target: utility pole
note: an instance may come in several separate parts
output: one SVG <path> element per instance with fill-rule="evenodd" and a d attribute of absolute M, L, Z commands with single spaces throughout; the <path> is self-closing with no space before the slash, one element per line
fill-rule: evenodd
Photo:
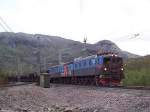
<path fill-rule="evenodd" d="M 39 67 L 38 66 L 39 71 L 38 69 L 38 75 L 40 75 L 41 71 L 41 52 L 40 43 L 41 45 L 40 40 L 40 36 L 37 36 L 38 42 L 38 61 L 37 59 Z"/>
<path fill-rule="evenodd" d="M 43 70 L 46 71 L 47 69 L 47 58 L 45 56 L 43 59 Z"/>
<path fill-rule="evenodd" d="M 84 45 L 84 50 L 86 50 L 86 49 L 87 37 L 84 37 L 84 41 L 83 39 Z"/>
<path fill-rule="evenodd" d="M 80 50 L 82 51 L 82 55 L 83 57 L 87 56 L 87 52 L 85 51 L 87 51 L 86 47 L 87 41 L 87 37 L 84 37 L 83 42 L 83 48 Z"/>
<path fill-rule="evenodd" d="M 20 61 L 18 57 L 16 57 L 16 62 L 17 66 L 16 70 L 17 68 L 17 74 L 18 76 L 20 72 L 18 71 L 20 71 L 19 68 L 20 68 L 19 65 Z"/>
<path fill-rule="evenodd" d="M 57 51 L 59 52 L 59 58 L 58 56 L 59 62 L 59 64 L 62 64 L 62 51 L 61 50 Z"/>

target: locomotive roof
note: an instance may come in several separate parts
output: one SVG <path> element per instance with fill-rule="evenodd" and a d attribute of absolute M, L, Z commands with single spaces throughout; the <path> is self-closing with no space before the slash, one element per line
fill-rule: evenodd
<path fill-rule="evenodd" d="M 52 68 L 63 66 L 67 64 L 72 64 L 74 62 L 70 61 L 72 62 L 69 62 L 62 64 L 51 66 L 49 67 Z"/>
<path fill-rule="evenodd" d="M 69 64 L 72 64 L 74 62 L 79 62 L 79 61 L 88 59 L 95 58 L 98 56 L 109 57 L 116 56 L 114 57 L 118 57 L 122 58 L 116 54 L 102 54 L 104 55 L 100 54 L 96 54 L 98 55 L 93 55 L 85 57 L 83 57 L 75 58 L 74 61 L 68 62 L 66 63 L 53 66 L 49 67 L 52 68 L 62 66 Z"/>
<path fill-rule="evenodd" d="M 78 62 L 79 61 L 88 59 L 95 58 L 98 56 L 96 55 L 90 55 L 92 56 L 84 57 L 85 58 L 82 57 L 76 58 L 75 57 L 74 62 Z"/>

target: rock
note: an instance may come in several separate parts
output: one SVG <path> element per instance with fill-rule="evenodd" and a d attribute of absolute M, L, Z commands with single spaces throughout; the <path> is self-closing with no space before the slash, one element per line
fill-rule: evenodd
<path fill-rule="evenodd" d="M 22 110 L 22 112 L 28 112 L 28 110 Z"/>
<path fill-rule="evenodd" d="M 0 91 L 0 108 L 1 108 L 0 112 L 53 112 L 107 112 L 105 111 L 112 112 L 138 112 L 139 109 L 140 111 L 141 112 L 149 112 L 150 108 L 150 90 L 138 90 L 114 88 L 106 88 L 85 86 L 73 85 L 65 85 L 57 84 L 57 87 L 53 85 L 51 88 L 43 88 L 30 84 L 32 85 L 26 85 L 14 87 L 8 87 L 7 89 L 1 90 Z M 12 100 L 15 99 L 17 100 Z"/>
<path fill-rule="evenodd" d="M 74 108 L 68 107 L 66 108 L 65 108 L 64 112 L 73 112 Z"/>

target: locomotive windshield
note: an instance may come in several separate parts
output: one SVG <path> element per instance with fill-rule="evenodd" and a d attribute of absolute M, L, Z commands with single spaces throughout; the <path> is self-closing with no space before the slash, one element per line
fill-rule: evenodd
<path fill-rule="evenodd" d="M 113 63 L 122 63 L 122 58 L 118 57 L 105 57 L 104 60 L 104 64 L 106 64 L 106 65 L 110 63 L 110 62 Z"/>
<path fill-rule="evenodd" d="M 122 58 L 118 57 L 114 57 L 116 58 L 112 58 L 112 63 L 122 63 Z"/>
<path fill-rule="evenodd" d="M 104 64 L 109 64 L 111 60 L 111 58 L 109 57 L 105 57 L 104 60 Z"/>

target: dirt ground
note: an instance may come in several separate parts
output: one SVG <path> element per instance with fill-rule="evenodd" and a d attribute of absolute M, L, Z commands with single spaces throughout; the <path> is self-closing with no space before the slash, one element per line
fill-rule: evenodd
<path fill-rule="evenodd" d="M 3 88 L 0 88 L 0 112 L 150 112 L 150 90 L 134 90 L 128 89 L 110 88 L 106 88 L 90 86 L 68 85 L 62 85 L 54 84 L 49 88 L 45 88 L 39 87 L 33 84 L 29 84 L 29 85 L 16 86 Z"/>

